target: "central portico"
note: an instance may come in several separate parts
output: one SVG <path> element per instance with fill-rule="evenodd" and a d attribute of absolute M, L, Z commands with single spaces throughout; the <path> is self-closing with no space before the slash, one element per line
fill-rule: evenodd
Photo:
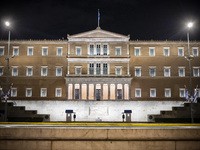
<path fill-rule="evenodd" d="M 130 98 L 131 77 L 129 71 L 129 60 L 130 62 L 129 53 L 129 41 L 130 37 L 118 34 L 103 30 L 99 26 L 97 29 L 90 31 L 74 35 L 68 35 L 68 55 L 67 59 L 68 65 L 68 69 L 66 77 L 66 82 L 68 97 L 67 95 L 68 100 L 129 100 Z"/>

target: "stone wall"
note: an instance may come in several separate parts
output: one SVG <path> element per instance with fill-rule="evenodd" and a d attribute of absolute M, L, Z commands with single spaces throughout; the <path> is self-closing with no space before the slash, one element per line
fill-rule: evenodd
<path fill-rule="evenodd" d="M 65 110 L 68 109 L 72 109 L 75 113 L 76 111 L 76 117 L 77 115 L 76 121 L 95 121 L 98 117 L 102 119 L 102 121 L 122 121 L 122 112 L 125 110 L 132 110 L 132 115 L 131 117 L 132 121 L 145 122 L 147 121 L 147 115 L 150 114 L 160 114 L 160 110 L 172 110 L 172 106 L 183 106 L 184 101 L 88 101 L 79 101 L 68 101 L 70 100 L 62 101 L 41 100 L 35 101 L 18 100 L 16 101 L 11 101 L 14 102 L 16 106 L 25 106 L 27 110 L 37 110 L 39 115 L 40 114 L 50 114 L 50 120 L 53 121 L 66 121 L 66 117 Z"/>

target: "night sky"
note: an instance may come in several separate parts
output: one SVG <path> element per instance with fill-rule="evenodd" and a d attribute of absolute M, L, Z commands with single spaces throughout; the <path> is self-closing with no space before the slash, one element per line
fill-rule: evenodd
<path fill-rule="evenodd" d="M 11 39 L 59 39 L 66 38 L 68 33 L 70 35 L 96 29 L 97 25 L 97 14 L 99 8 L 100 10 L 100 26 L 102 29 L 126 35 L 130 34 L 132 40 L 186 40 L 186 23 L 190 21 L 194 22 L 194 26 L 190 31 L 190 39 L 200 41 L 200 0 L 125 0 L 101 0 L 97 1 L 93 0 L 20 0 L 13 1 L 1 0 L 0 9 L 0 40 L 7 39 L 8 34 L 8 30 L 5 28 L 4 23 L 7 19 L 12 23 L 11 32 Z"/>

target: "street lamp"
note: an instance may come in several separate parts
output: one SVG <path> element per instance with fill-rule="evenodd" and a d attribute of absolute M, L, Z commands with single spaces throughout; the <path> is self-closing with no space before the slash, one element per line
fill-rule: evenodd
<path fill-rule="evenodd" d="M 10 27 L 9 29 L 10 26 L 10 22 L 6 21 L 5 24 L 6 26 L 9 30 L 8 37 L 8 54 L 6 59 L 7 61 L 7 68 L 6 83 L 6 95 L 8 91 L 8 83 L 9 69 L 9 57 L 10 43 Z M 5 122 L 7 122 L 7 99 L 5 99 Z"/>
<path fill-rule="evenodd" d="M 194 123 L 193 113 L 192 108 L 193 103 L 192 100 L 192 86 L 191 71 L 191 58 L 192 58 L 190 54 L 189 38 L 189 32 L 191 27 L 192 29 L 193 23 L 191 22 L 190 21 L 187 25 L 188 28 L 187 33 L 188 48 L 188 54 L 189 68 L 189 77 L 190 83 L 189 81 L 190 86 L 190 90 L 191 100 L 190 99 L 191 103 L 191 123 Z"/>

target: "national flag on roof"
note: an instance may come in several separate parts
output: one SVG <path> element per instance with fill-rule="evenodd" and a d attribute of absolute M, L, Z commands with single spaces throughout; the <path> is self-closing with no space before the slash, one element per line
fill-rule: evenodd
<path fill-rule="evenodd" d="M 98 9 L 98 20 L 100 20 L 100 13 Z"/>

